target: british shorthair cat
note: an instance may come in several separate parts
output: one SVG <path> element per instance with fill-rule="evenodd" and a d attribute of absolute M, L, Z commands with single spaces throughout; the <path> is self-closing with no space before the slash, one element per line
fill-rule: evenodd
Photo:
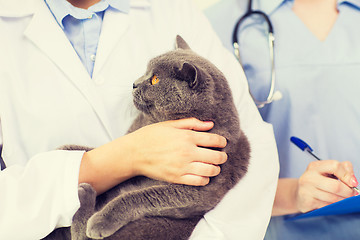
<path fill-rule="evenodd" d="M 81 184 L 79 188 L 80 208 L 73 218 L 73 223 L 71 227 L 71 239 L 129 239 L 133 240 L 152 239 L 157 240 L 188 239 L 197 223 L 205 213 L 214 208 L 231 188 L 246 174 L 250 155 L 250 144 L 241 129 L 238 115 L 227 80 L 220 70 L 207 60 L 195 53 L 181 37 L 177 35 L 176 42 L 176 49 L 156 57 L 149 62 L 146 73 L 133 84 L 133 102 L 140 113 L 130 128 L 129 133 L 146 125 L 163 121 L 193 117 L 201 120 L 214 121 L 214 127 L 209 131 L 223 136 L 227 139 L 227 146 L 222 150 L 228 154 L 228 161 L 221 165 L 221 173 L 217 176 L 211 178 L 208 185 L 199 187 L 168 183 L 141 176 L 133 178 L 96 197 L 96 193 L 89 184 Z M 63 239 L 69 237 L 70 233 L 58 228 L 45 239 Z M 67 146 L 68 150 L 80 148 L 76 146 Z"/>

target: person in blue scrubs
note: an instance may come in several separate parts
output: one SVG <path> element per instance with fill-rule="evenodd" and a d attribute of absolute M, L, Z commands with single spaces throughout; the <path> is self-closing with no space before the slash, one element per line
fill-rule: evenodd
<path fill-rule="evenodd" d="M 265 239 L 282 239 L 287 240 L 308 239 L 345 240 L 360 239 L 360 213 L 322 217 L 316 217 L 292 221 L 286 220 L 293 214 L 309 211 L 358 194 L 350 188 L 358 185 L 356 177 L 360 178 L 360 123 L 360 42 L 360 29 L 357 25 L 360 21 L 360 1 L 354 0 L 253 0 L 253 9 L 263 11 L 268 15 L 274 28 L 275 44 L 275 64 L 276 82 L 275 89 L 281 92 L 282 98 L 259 109 L 263 119 L 273 125 L 277 142 L 280 162 L 280 176 L 271 219 Z M 265 100 L 269 91 L 271 75 L 271 68 L 267 38 L 267 26 L 255 16 L 240 27 L 238 34 L 242 64 L 246 74 L 252 94 L 259 100 Z M 243 0 L 222 0 L 205 11 L 224 44 L 232 51 L 232 34 L 235 23 L 246 12 L 248 1 Z M 315 161 L 311 155 L 302 151 L 290 142 L 290 136 L 296 136 L 306 141 L 324 161 Z M 341 181 L 329 177 L 329 173 L 337 176 Z"/>

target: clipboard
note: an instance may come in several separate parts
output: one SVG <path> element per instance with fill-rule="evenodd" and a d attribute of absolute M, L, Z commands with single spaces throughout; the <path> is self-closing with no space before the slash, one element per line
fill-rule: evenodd
<path fill-rule="evenodd" d="M 360 195 L 350 197 L 343 200 L 339 201 L 318 209 L 305 213 L 297 215 L 294 216 L 287 219 L 291 221 L 301 219 L 313 217 L 323 216 L 336 215 L 354 213 L 359 213 L 360 211 Z"/>

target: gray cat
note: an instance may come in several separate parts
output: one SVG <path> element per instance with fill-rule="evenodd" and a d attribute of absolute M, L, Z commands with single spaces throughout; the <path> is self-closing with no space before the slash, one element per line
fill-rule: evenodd
<path fill-rule="evenodd" d="M 199 187 L 175 184 L 154 180 L 141 176 L 133 178 L 96 197 L 95 192 L 89 184 L 81 184 L 79 188 L 80 208 L 74 216 L 71 228 L 71 239 L 131 239 L 135 240 L 152 239 L 157 240 L 188 239 L 197 223 L 205 213 L 214 208 L 224 196 L 246 173 L 250 154 L 250 148 L 247 138 L 239 127 L 239 119 L 228 84 L 223 74 L 211 63 L 193 52 L 181 37 L 177 36 L 176 41 L 177 45 L 176 49 L 154 58 L 149 62 L 146 74 L 135 82 L 133 90 L 134 104 L 141 112 L 128 131 L 131 132 L 145 125 L 168 120 L 192 117 L 202 120 L 213 121 L 215 126 L 209 131 L 224 136 L 227 140 L 227 145 L 223 150 L 228 154 L 228 161 L 221 166 L 221 173 L 211 179 L 208 185 Z M 57 229 L 45 239 L 63 239 L 70 238 L 70 232 L 63 229 Z M 71 146 L 67 149 L 78 149 L 78 146 Z"/>

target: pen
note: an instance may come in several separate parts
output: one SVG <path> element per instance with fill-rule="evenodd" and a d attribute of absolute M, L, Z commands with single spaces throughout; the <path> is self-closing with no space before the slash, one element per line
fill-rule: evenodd
<path fill-rule="evenodd" d="M 299 138 L 292 136 L 290 139 L 290 141 L 303 151 L 305 151 L 307 152 L 317 160 L 321 160 L 318 156 L 313 153 L 313 150 L 306 142 Z M 350 187 L 353 189 L 359 194 L 360 194 L 360 190 L 356 187 Z"/>

